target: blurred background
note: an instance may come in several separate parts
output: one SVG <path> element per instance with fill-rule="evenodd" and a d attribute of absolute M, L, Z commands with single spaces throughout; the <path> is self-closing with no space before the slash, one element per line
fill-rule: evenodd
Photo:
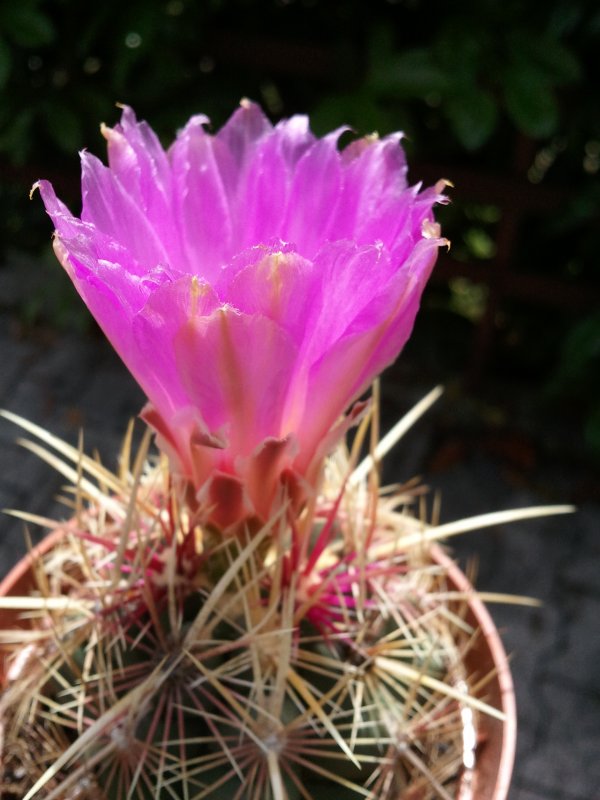
<path fill-rule="evenodd" d="M 383 377 L 382 403 L 385 428 L 437 382 L 446 385 L 445 397 L 388 461 L 389 478 L 397 480 L 424 473 L 432 489 L 442 491 L 442 519 L 532 503 L 577 502 L 578 515 L 466 536 L 456 546 L 460 557 L 479 554 L 481 587 L 543 597 L 544 610 L 498 609 L 495 618 L 507 628 L 507 646 L 517 653 L 514 663 L 520 712 L 519 756 L 511 800 L 597 800 L 600 783 L 600 688 L 597 677 L 600 654 L 600 269 L 596 240 L 600 226 L 600 7 L 595 0 L 549 0 L 538 4 L 504 0 L 199 0 L 104 0 L 100 3 L 56 0 L 0 0 L 0 403 L 74 442 L 83 425 L 88 447 L 98 447 L 112 464 L 127 419 L 138 411 L 144 399 L 103 340 L 50 251 L 51 225 L 37 196 L 29 200 L 30 186 L 40 177 L 48 178 L 74 212 L 80 212 L 78 148 L 105 157 L 98 123 L 114 124 L 120 118 L 116 102 L 130 104 L 160 135 L 166 146 L 192 113 L 206 112 L 217 129 L 244 95 L 260 102 L 272 119 L 307 112 L 318 135 L 347 122 L 360 134 L 404 130 L 411 182 L 453 181 L 452 203 L 438 213 L 452 248 L 441 256 L 411 340 L 400 360 Z M 16 430 L 4 422 L 0 428 L 0 504 L 49 515 L 59 481 L 49 468 L 15 449 Z M 0 559 L 5 569 L 23 547 L 22 524 L 3 518 Z"/>
<path fill-rule="evenodd" d="M 92 324 L 52 257 L 49 246 L 50 226 L 38 200 L 28 201 L 30 185 L 40 177 L 50 178 L 72 209 L 78 211 L 78 148 L 105 154 L 98 123 L 118 120 L 117 102 L 130 104 L 168 142 L 192 113 L 206 112 L 218 128 L 244 95 L 261 102 L 273 119 L 299 112 L 309 112 L 316 134 L 349 122 L 359 133 L 405 131 L 412 181 L 451 179 L 453 204 L 438 213 L 453 248 L 439 263 L 411 349 L 422 373 L 473 394 L 495 376 L 508 385 L 535 385 L 530 417 L 538 424 L 559 414 L 573 423 L 566 437 L 548 423 L 544 447 L 570 447 L 571 455 L 600 461 L 600 270 L 595 243 L 600 213 L 600 59 L 600 8 L 592 0 L 548 0 L 542 5 L 517 2 L 445 0 L 138 0 L 84 4 L 71 0 L 0 0 L 0 267 L 20 263 L 22 277 L 33 259 L 35 279 L 12 281 L 5 274 L 0 307 L 14 316 L 14 335 L 28 335 L 42 326 L 58 330 L 88 329 Z M 513 457 L 523 462 L 534 458 L 533 443 L 514 438 Z M 489 410 L 487 422 L 503 427 L 511 413 L 499 405 Z"/>

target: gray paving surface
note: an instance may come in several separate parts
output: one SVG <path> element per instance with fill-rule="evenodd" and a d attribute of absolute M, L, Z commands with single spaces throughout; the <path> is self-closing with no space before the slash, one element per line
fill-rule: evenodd
<path fill-rule="evenodd" d="M 519 711 L 519 744 L 511 800 L 600 800 L 600 503 L 592 488 L 598 481 L 579 464 L 567 464 L 557 458 L 530 460 L 530 439 L 513 441 L 513 452 L 476 437 L 465 447 L 453 432 L 453 423 L 470 415 L 469 404 L 458 409 L 451 393 L 406 437 L 387 466 L 395 480 L 425 473 L 431 488 L 442 492 L 442 518 L 446 520 L 496 509 L 579 499 L 579 511 L 573 516 L 524 522 L 471 534 L 452 544 L 461 560 L 476 555 L 479 561 L 479 588 L 535 596 L 545 603 L 540 610 L 495 606 L 491 609 L 512 656 Z M 128 419 L 138 412 L 144 400 L 123 366 L 100 338 L 58 335 L 21 336 L 9 307 L 13 295 L 27 286 L 27 275 L 0 268 L 0 362 L 0 406 L 16 412 L 76 444 L 79 427 L 84 427 L 87 451 L 97 447 L 111 466 Z M 65 513 L 53 500 L 62 482 L 51 469 L 15 445 L 18 430 L 0 419 L 0 507 L 20 508 L 47 515 Z M 415 377 L 415 371 L 401 366 L 384 386 L 385 410 L 390 417 L 403 412 L 432 386 Z M 22 524 L 8 517 L 0 517 L 0 572 L 5 573 L 23 550 Z"/>

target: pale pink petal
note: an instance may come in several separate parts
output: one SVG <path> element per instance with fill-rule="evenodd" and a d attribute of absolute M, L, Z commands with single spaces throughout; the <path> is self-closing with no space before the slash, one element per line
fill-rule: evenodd
<path fill-rule="evenodd" d="M 294 252 L 288 244 L 279 246 L 259 247 L 247 251 L 235 260 L 231 267 L 225 270 L 215 288 L 221 298 L 225 298 L 237 309 L 248 314 L 262 314 L 282 326 L 299 346 L 306 337 L 311 335 L 315 319 L 321 308 L 321 286 L 322 278 L 315 264 Z"/>
<path fill-rule="evenodd" d="M 298 444 L 293 436 L 278 439 L 270 437 L 261 442 L 252 454 L 246 458 L 239 458 L 235 465 L 238 472 L 244 479 L 248 494 L 256 514 L 263 519 L 268 519 L 277 496 L 281 490 L 280 475 L 287 469 L 291 468 L 298 451 Z"/>
<path fill-rule="evenodd" d="M 170 419 L 180 408 L 196 407 L 184 387 L 178 367 L 175 343 L 180 332 L 195 316 L 207 316 L 220 306 L 218 300 L 210 285 L 190 276 L 184 276 L 176 281 L 167 283 L 156 289 L 132 320 L 131 328 L 136 350 L 131 357 L 130 368 L 158 411 L 166 419 Z"/>
<path fill-rule="evenodd" d="M 284 401 L 295 366 L 296 347 L 293 341 L 279 325 L 260 315 L 245 315 L 226 307 L 218 309 L 207 317 L 193 316 L 179 331 L 174 342 L 177 368 L 190 401 L 200 409 L 211 432 L 223 432 L 228 441 L 231 454 L 247 455 L 268 436 L 281 436 L 280 423 Z"/>
<path fill-rule="evenodd" d="M 305 446 L 301 458 L 296 461 L 296 468 L 303 474 L 310 485 L 315 486 L 320 485 L 323 467 L 327 457 L 345 437 L 349 430 L 360 423 L 365 418 L 371 407 L 370 400 L 355 402 L 346 415 L 338 419 L 318 441 L 315 447 Z"/>
<path fill-rule="evenodd" d="M 248 495 L 247 490 L 242 480 L 238 477 L 229 473 L 225 473 L 215 470 L 197 493 L 197 498 L 200 504 L 206 509 L 205 513 L 209 521 L 225 532 L 232 526 L 236 526 L 254 514 L 254 508 Z"/>

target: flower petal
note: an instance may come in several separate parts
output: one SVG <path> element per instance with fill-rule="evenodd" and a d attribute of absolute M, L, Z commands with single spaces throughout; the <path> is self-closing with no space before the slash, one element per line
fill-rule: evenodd
<path fill-rule="evenodd" d="M 158 411 L 167 421 L 179 410 L 193 405 L 183 384 L 177 364 L 175 342 L 181 330 L 196 316 L 207 316 L 219 307 L 218 299 L 210 286 L 191 276 L 184 276 L 176 281 L 166 283 L 156 289 L 132 320 L 131 327 L 136 349 L 131 358 L 130 368 Z"/>
<path fill-rule="evenodd" d="M 256 514 L 263 519 L 269 518 L 277 493 L 281 491 L 280 476 L 286 470 L 291 469 L 293 460 L 298 451 L 298 444 L 294 437 L 290 436 L 283 438 L 276 438 L 270 437 L 261 442 L 249 458 L 237 460 L 236 468 L 243 477 Z"/>
<path fill-rule="evenodd" d="M 315 266 L 320 276 L 321 284 L 321 313 L 311 333 L 313 345 L 309 358 L 312 363 L 344 334 L 360 313 L 366 310 L 367 316 L 375 297 L 382 295 L 388 298 L 387 284 L 398 271 L 394 268 L 386 251 L 380 244 L 361 247 L 350 241 L 339 241 L 324 246 L 315 258 Z M 376 324 L 380 318 L 374 307 L 370 322 Z"/>
<path fill-rule="evenodd" d="M 185 269 L 179 225 L 173 214 L 174 191 L 170 163 L 167 155 L 155 134 L 145 121 L 138 122 L 132 109 L 124 106 L 120 123 L 113 128 L 102 126 L 101 130 L 107 141 L 108 157 L 110 169 L 135 205 L 147 217 L 148 223 L 168 255 L 168 262 L 180 271 Z"/>
<path fill-rule="evenodd" d="M 246 488 L 242 480 L 238 477 L 232 474 L 215 471 L 197 493 L 197 498 L 211 522 L 223 531 L 242 522 L 254 513 L 254 508 L 248 496 Z"/>
<path fill-rule="evenodd" d="M 72 216 L 68 210 L 56 197 L 50 183 L 41 180 L 39 187 L 43 200 L 56 228 L 54 247 L 58 259 L 68 273 L 84 301 L 119 354 L 128 365 L 133 352 L 132 343 L 131 323 L 135 315 L 145 304 L 148 298 L 159 285 L 167 279 L 166 273 L 159 268 L 152 270 L 144 269 L 132 256 L 131 252 L 95 229 L 93 225 L 83 222 Z"/>
<path fill-rule="evenodd" d="M 374 307 L 365 306 L 338 340 L 332 343 L 310 370 L 306 386 L 306 398 L 319 397 L 319 416 L 306 402 L 303 419 L 298 428 L 302 431 L 302 453 L 298 468 L 304 472 L 325 433 L 335 422 L 340 413 L 340 406 L 345 408 L 365 391 L 376 376 L 390 364 L 404 346 L 411 333 L 419 306 L 421 295 L 436 258 L 438 242 L 424 239 L 415 250 L 410 262 L 389 281 L 385 291 L 376 296 Z"/>
<path fill-rule="evenodd" d="M 218 294 L 240 311 L 249 314 L 260 314 L 283 326 L 299 348 L 312 329 L 314 317 L 319 313 L 321 304 L 321 278 L 314 263 L 302 257 L 289 246 L 280 244 L 253 248 L 238 256 L 230 267 L 223 271 L 220 281 L 215 287 Z"/>
<path fill-rule="evenodd" d="M 238 224 L 237 231 L 238 251 L 277 238 L 282 239 L 283 225 L 290 196 L 290 189 L 296 163 L 314 140 L 303 117 L 295 117 L 284 124 L 280 124 L 257 142 L 252 153 L 252 158 L 241 171 L 238 177 L 238 189 L 233 210 Z"/>
<path fill-rule="evenodd" d="M 171 199 L 171 172 L 167 155 L 155 133 L 145 121 L 138 122 L 132 108 L 123 107 L 121 121 L 112 129 L 102 125 L 101 130 L 107 141 L 108 158 L 110 169 L 143 207 L 146 212 L 159 203 L 161 209 L 167 210 Z"/>
<path fill-rule="evenodd" d="M 199 275 L 205 280 L 213 280 L 222 264 L 229 260 L 232 253 L 232 240 L 233 230 L 230 200 L 223 176 L 232 173 L 232 166 L 228 162 L 231 157 L 225 146 L 218 140 L 206 133 L 203 126 L 204 118 L 193 118 L 186 126 L 170 149 L 174 186 L 174 212 L 181 230 L 187 268 L 193 274 Z"/>
<path fill-rule="evenodd" d="M 216 135 L 215 138 L 226 146 L 233 159 L 237 173 L 252 159 L 257 142 L 272 131 L 273 127 L 258 105 L 247 100 L 242 100 L 239 107 Z"/>
<path fill-rule="evenodd" d="M 178 332 L 174 342 L 177 369 L 182 383 L 191 402 L 200 409 L 211 432 L 224 431 L 231 454 L 247 455 L 267 437 L 285 435 L 281 430 L 281 414 L 294 366 L 296 347 L 290 336 L 279 326 L 262 315 L 243 315 L 229 307 L 221 307 L 206 317 L 198 316 L 191 318 Z"/>
<path fill-rule="evenodd" d="M 82 221 L 89 223 L 116 242 L 127 247 L 134 259 L 148 270 L 161 264 L 166 265 L 171 262 L 164 244 L 158 237 L 153 227 L 143 212 L 110 169 L 106 167 L 95 157 L 84 151 L 81 155 L 82 169 L 82 192 L 83 200 Z"/>
<path fill-rule="evenodd" d="M 289 193 L 290 199 L 287 206 L 287 212 L 282 223 L 283 238 L 295 244 L 303 256 L 313 257 L 328 236 L 340 197 L 342 182 L 342 169 L 337 144 L 339 138 L 345 129 L 341 128 L 322 139 L 315 141 L 304 153 L 295 166 Z"/>
<path fill-rule="evenodd" d="M 342 160 L 344 164 L 344 184 L 336 214 L 331 226 L 331 239 L 351 238 L 357 240 L 361 243 L 374 242 L 374 239 L 363 236 L 357 239 L 357 231 L 377 215 L 382 205 L 387 205 L 391 199 L 398 199 L 406 189 L 406 163 L 404 153 L 400 145 L 401 134 L 393 134 L 382 139 L 375 136 L 365 137 L 350 144 L 342 153 Z M 384 243 L 389 243 L 383 238 Z"/>

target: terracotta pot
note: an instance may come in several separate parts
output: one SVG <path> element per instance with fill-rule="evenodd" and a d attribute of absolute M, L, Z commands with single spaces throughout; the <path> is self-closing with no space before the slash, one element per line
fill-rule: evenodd
<path fill-rule="evenodd" d="M 32 565 L 52 549 L 55 545 L 64 535 L 63 531 L 58 530 L 48 535 L 16 564 L 3 579 L 0 583 L 0 596 L 16 596 L 27 595 L 34 586 L 34 579 L 32 571 Z M 20 613 L 12 609 L 6 609 L 0 608 L 0 629 L 5 630 L 22 628 L 28 625 L 27 621 L 20 618 Z M 0 688 L 4 683 L 6 653 L 0 648 Z"/>
<path fill-rule="evenodd" d="M 466 658 L 467 671 L 482 678 L 495 671 L 494 676 L 485 687 L 485 699 L 488 704 L 502 710 L 507 718 L 503 722 L 483 714 L 479 715 L 477 733 L 476 766 L 470 777 L 466 775 L 461 785 L 458 800 L 507 800 L 516 750 L 517 721 L 514 689 L 507 656 L 497 629 L 487 609 L 462 571 L 437 545 L 432 548 L 432 556 L 446 570 L 449 583 L 458 591 L 468 595 L 468 607 L 465 620 L 474 627 L 478 627 L 481 632 L 478 643 L 470 650 Z"/>
<path fill-rule="evenodd" d="M 514 761 L 516 742 L 516 708 L 513 684 L 507 657 L 496 627 L 487 609 L 462 571 L 438 546 L 432 546 L 432 557 L 446 570 L 449 587 L 468 596 L 468 607 L 465 618 L 469 624 L 480 629 L 481 633 L 478 644 L 469 651 L 466 660 L 467 673 L 483 677 L 495 671 L 494 676 L 485 687 L 485 700 L 491 705 L 502 710 L 506 716 L 506 721 L 502 722 L 483 714 L 479 715 L 477 731 L 476 765 L 474 770 L 465 774 L 460 784 L 457 800 L 507 800 Z M 48 536 L 29 554 L 19 561 L 0 583 L 0 596 L 27 594 L 33 585 L 32 562 L 47 553 L 63 535 L 63 531 L 56 531 Z M 0 609 L 0 629 L 17 628 L 25 624 L 14 610 Z M 0 679 L 5 675 L 4 657 L 0 655 Z"/>

